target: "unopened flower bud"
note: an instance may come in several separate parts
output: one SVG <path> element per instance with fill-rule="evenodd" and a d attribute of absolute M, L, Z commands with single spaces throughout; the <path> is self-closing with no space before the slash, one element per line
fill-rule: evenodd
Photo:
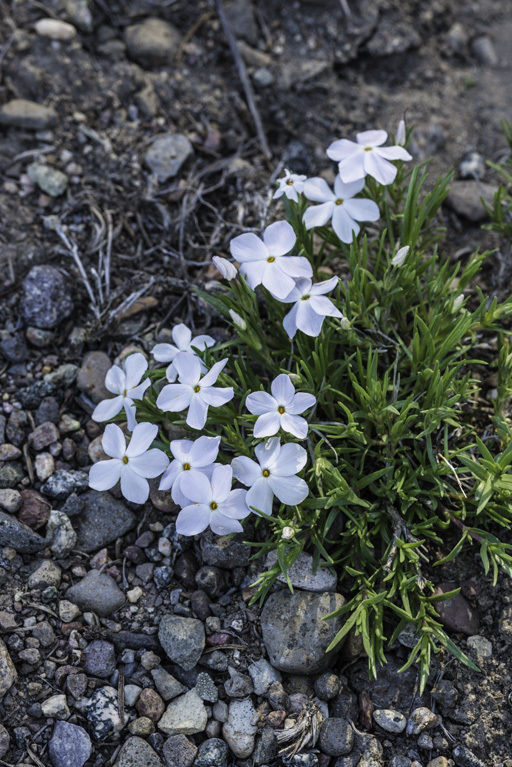
<path fill-rule="evenodd" d="M 294 536 L 295 532 L 293 528 L 289 526 L 285 526 L 282 531 L 282 536 L 280 536 L 284 539 L 290 539 Z"/>
<path fill-rule="evenodd" d="M 404 246 L 398 250 L 396 254 L 393 258 L 391 263 L 394 266 L 400 267 L 404 262 L 406 258 L 409 251 L 409 246 Z"/>
<path fill-rule="evenodd" d="M 222 257 L 217 256 L 213 256 L 212 261 L 216 267 L 223 277 L 230 281 L 237 276 L 237 270 L 235 266 L 228 260 Z"/>
<path fill-rule="evenodd" d="M 461 294 L 455 298 L 453 305 L 453 310 L 454 312 L 458 310 L 461 306 L 464 300 L 464 296 L 465 295 Z"/>
<path fill-rule="evenodd" d="M 231 309 L 230 308 L 229 313 L 231 318 L 234 324 L 240 329 L 244 331 L 247 329 L 247 325 L 245 321 L 238 313 Z"/>
<path fill-rule="evenodd" d="M 405 145 L 406 133 L 405 121 L 402 118 L 399 122 L 396 133 L 395 140 L 398 145 Z"/>
<path fill-rule="evenodd" d="M 350 321 L 346 317 L 342 317 L 340 324 L 343 329 L 346 330 L 350 329 L 351 325 Z"/>

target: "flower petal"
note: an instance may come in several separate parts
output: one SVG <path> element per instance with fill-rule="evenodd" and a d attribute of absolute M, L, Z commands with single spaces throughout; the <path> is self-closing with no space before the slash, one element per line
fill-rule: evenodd
<path fill-rule="evenodd" d="M 281 425 L 281 417 L 277 411 L 264 413 L 258 418 L 254 425 L 254 437 L 259 438 L 273 436 L 278 432 Z"/>
<path fill-rule="evenodd" d="M 231 465 L 220 465 L 213 470 L 211 481 L 212 497 L 217 504 L 224 502 L 228 497 L 231 491 L 232 483 L 232 476 L 233 474 Z"/>
<path fill-rule="evenodd" d="M 296 303 L 292 309 L 285 316 L 283 320 L 283 327 L 290 339 L 293 339 L 298 329 L 297 324 L 298 303 Z"/>
<path fill-rule="evenodd" d="M 345 205 L 339 205 L 333 213 L 332 225 L 335 232 L 341 241 L 347 244 L 352 243 L 353 234 L 357 235 L 360 229 L 359 225 L 351 218 L 345 209 Z"/>
<path fill-rule="evenodd" d="M 125 360 L 124 363 L 126 374 L 126 389 L 131 389 L 137 386 L 148 367 L 148 363 L 143 354 L 137 352 L 128 356 Z"/>
<path fill-rule="evenodd" d="M 215 407 L 219 407 L 233 399 L 234 395 L 234 391 L 233 387 L 226 387 L 222 388 L 216 387 L 207 387 L 201 389 L 200 396 L 206 404 Z"/>
<path fill-rule="evenodd" d="M 204 467 L 212 463 L 216 460 L 218 454 L 221 436 L 214 437 L 206 436 L 201 436 L 191 444 L 188 454 L 188 462 L 195 468 Z M 173 444 L 171 442 L 171 450 Z"/>
<path fill-rule="evenodd" d="M 323 316 L 317 314 L 314 310 L 309 301 L 300 301 L 297 305 L 297 309 L 296 322 L 297 328 L 307 335 L 312 337 L 316 337 L 320 334 L 324 318 Z"/>
<path fill-rule="evenodd" d="M 192 387 L 184 384 L 169 384 L 164 386 L 157 398 L 156 404 L 161 410 L 171 412 L 178 412 L 184 410 L 189 407 L 193 393 Z"/>
<path fill-rule="evenodd" d="M 119 413 L 123 406 L 124 397 L 120 394 L 119 396 L 101 401 L 95 408 L 92 414 L 92 419 L 98 422 L 101 422 L 109 420 Z"/>
<path fill-rule="evenodd" d="M 380 212 L 377 204 L 371 200 L 357 198 L 359 199 L 350 199 L 346 200 L 343 207 L 348 215 L 353 219 L 357 221 L 374 221 L 378 220 L 380 216 Z"/>
<path fill-rule="evenodd" d="M 299 472 L 305 465 L 307 461 L 307 451 L 302 447 L 294 443 L 286 443 L 281 448 L 278 459 L 271 468 L 271 475 L 275 477 L 290 476 Z"/>
<path fill-rule="evenodd" d="M 229 359 L 225 359 L 215 363 L 204 377 L 200 381 L 201 388 L 205 388 L 213 386 L 217 380 L 220 374 L 226 365 Z"/>
<path fill-rule="evenodd" d="M 185 475 L 200 473 L 195 470 L 191 469 L 189 470 L 180 470 L 172 486 L 171 495 L 174 502 L 180 506 L 184 507 L 190 504 L 191 500 L 183 491 L 182 486 L 182 480 Z"/>
<path fill-rule="evenodd" d="M 312 296 L 317 295 L 322 295 L 329 292 L 336 287 L 339 282 L 339 276 L 335 276 L 327 280 L 314 284 L 309 291 Z"/>
<path fill-rule="evenodd" d="M 268 252 L 267 248 L 261 239 L 253 233 L 244 233 L 231 240 L 230 245 L 230 250 L 233 257 L 241 263 L 266 260 L 268 256 Z"/>
<path fill-rule="evenodd" d="M 295 476 L 283 477 L 282 476 L 276 477 L 270 476 L 268 482 L 270 487 L 278 499 L 283 503 L 287 505 L 295 505 L 300 503 L 309 495 L 309 488 L 305 481 Z"/>
<path fill-rule="evenodd" d="M 261 415 L 271 411 L 277 410 L 278 404 L 274 398 L 266 392 L 262 391 L 254 392 L 248 395 L 245 402 L 245 406 L 250 413 L 256 415 Z"/>
<path fill-rule="evenodd" d="M 100 461 L 94 464 L 89 471 L 89 486 L 98 491 L 104 491 L 112 488 L 119 480 L 121 473 L 122 461 L 118 459 Z"/>
<path fill-rule="evenodd" d="M 364 189 L 365 182 L 364 178 L 348 183 L 344 183 L 338 174 L 334 182 L 336 197 L 338 199 L 342 199 L 345 201 L 353 197 Z"/>
<path fill-rule="evenodd" d="M 356 152 L 360 151 L 360 147 L 357 143 L 347 139 L 342 139 L 335 141 L 327 148 L 326 153 L 329 158 L 337 162 L 342 161 Z"/>
<path fill-rule="evenodd" d="M 167 468 L 163 474 L 158 488 L 160 491 L 167 490 L 171 489 L 178 477 L 182 471 L 181 462 L 175 459 L 169 464 Z"/>
<path fill-rule="evenodd" d="M 212 488 L 208 479 L 205 475 L 199 472 L 193 470 L 184 472 L 180 484 L 180 488 L 187 498 L 194 502 L 209 505 L 212 501 Z"/>
<path fill-rule="evenodd" d="M 366 155 L 371 153 L 365 153 L 362 148 L 359 152 L 349 156 L 339 163 L 339 173 L 342 183 L 349 184 L 365 177 L 366 173 L 364 163 Z"/>
<path fill-rule="evenodd" d="M 341 318 L 343 315 L 335 306 L 332 301 L 325 296 L 311 296 L 310 303 L 311 308 L 318 314 L 322 316 L 331 316 Z"/>
<path fill-rule="evenodd" d="M 130 443 L 126 451 L 126 455 L 131 458 L 132 457 L 144 453 L 150 446 L 158 434 L 158 426 L 152 423 L 144 422 L 137 425 L 134 429 Z"/>
<path fill-rule="evenodd" d="M 203 351 L 207 348 L 214 346 L 216 342 L 215 339 L 208 335 L 198 335 L 192 339 L 189 345 L 190 349 L 194 349 L 196 350 Z"/>
<path fill-rule="evenodd" d="M 167 343 L 161 343 L 155 345 L 152 351 L 152 354 L 156 361 L 166 363 L 171 362 L 179 351 L 177 347 L 171 344 Z"/>
<path fill-rule="evenodd" d="M 204 531 L 209 526 L 211 513 L 209 507 L 201 504 L 195 504 L 187 506 L 180 511 L 176 520 L 176 532 L 181 535 L 188 536 L 196 535 Z"/>
<path fill-rule="evenodd" d="M 272 295 L 281 300 L 282 300 L 292 291 L 295 286 L 293 278 L 286 274 L 284 270 L 280 268 L 280 261 L 285 259 L 266 264 L 262 277 L 262 283 Z"/>
<path fill-rule="evenodd" d="M 185 324 L 181 323 L 173 327 L 172 333 L 172 337 L 175 344 L 177 348 L 181 351 L 188 351 L 188 347 L 191 341 L 192 337 L 192 332 Z"/>
<path fill-rule="evenodd" d="M 190 427 L 199 430 L 203 428 L 206 422 L 208 410 L 208 404 L 201 398 L 200 393 L 192 395 L 187 415 L 186 422 Z"/>
<path fill-rule="evenodd" d="M 149 485 L 146 479 L 138 475 L 129 468 L 129 464 L 123 464 L 121 471 L 121 491 L 123 495 L 127 500 L 140 504 L 145 503 L 149 496 Z"/>
<path fill-rule="evenodd" d="M 295 394 L 295 389 L 288 374 L 280 374 L 272 381 L 271 388 L 272 394 L 279 406 L 286 406 L 291 402 Z"/>
<path fill-rule="evenodd" d="M 250 458 L 243 456 L 232 459 L 231 465 L 234 477 L 243 484 L 247 486 L 251 486 L 262 476 L 261 467 Z"/>
<path fill-rule="evenodd" d="M 170 450 L 172 454 L 176 459 L 182 463 L 187 462 L 189 457 L 190 452 L 194 444 L 193 440 L 184 439 L 180 440 L 172 440 L 170 443 Z"/>
<path fill-rule="evenodd" d="M 126 450 L 126 439 L 120 427 L 114 424 L 108 424 L 105 428 L 102 440 L 102 446 L 105 453 L 113 458 L 120 459 L 124 457 Z"/>
<path fill-rule="evenodd" d="M 128 390 L 127 391 L 127 397 L 131 399 L 138 400 L 142 399 L 145 392 L 151 384 L 151 380 L 147 379 L 138 385 Z"/>
<path fill-rule="evenodd" d="M 308 259 L 302 256 L 287 256 L 279 259 L 277 263 L 279 269 L 280 269 L 286 274 L 295 279 L 309 279 L 312 275 L 312 267 Z"/>
<path fill-rule="evenodd" d="M 270 468 L 277 460 L 281 450 L 280 439 L 273 436 L 272 438 L 268 439 L 263 443 L 258 444 L 255 448 L 255 454 L 262 468 Z"/>
<path fill-rule="evenodd" d="M 236 489 L 231 491 L 228 497 L 219 509 L 220 513 L 228 517 L 238 519 L 242 519 L 250 514 L 250 510 L 246 503 L 247 491 L 242 489 Z"/>
<path fill-rule="evenodd" d="M 335 200 L 335 195 L 332 190 L 324 179 L 319 177 L 315 177 L 306 180 L 303 191 L 306 198 L 311 201 L 323 203 L 334 202 Z"/>
<path fill-rule="evenodd" d="M 215 509 L 210 516 L 210 527 L 213 532 L 218 535 L 226 535 L 238 532 L 243 532 L 243 527 L 238 520 L 225 516 Z"/>
<path fill-rule="evenodd" d="M 105 379 L 105 385 L 108 391 L 118 394 L 123 392 L 126 387 L 126 376 L 121 367 L 114 365 L 107 372 Z"/>
<path fill-rule="evenodd" d="M 212 261 L 215 266 L 222 276 L 229 281 L 237 277 L 237 269 L 231 262 L 226 259 L 222 257 L 217 256 L 213 256 Z"/>
<path fill-rule="evenodd" d="M 377 154 L 377 152 L 372 151 L 365 153 L 364 163 L 365 171 L 380 183 L 384 185 L 389 185 L 394 181 L 398 169 L 385 159 Z"/>
<path fill-rule="evenodd" d="M 284 413 L 281 417 L 281 428 L 285 431 L 300 439 L 305 439 L 308 432 L 308 424 L 306 420 L 300 416 L 288 413 Z"/>
<path fill-rule="evenodd" d="M 124 397 L 123 404 L 127 420 L 127 426 L 129 431 L 133 431 L 137 424 L 136 417 L 136 408 L 133 402 L 129 397 Z"/>
<path fill-rule="evenodd" d="M 357 134 L 356 137 L 358 144 L 361 145 L 375 147 L 382 145 L 387 139 L 388 135 L 386 131 L 382 130 L 369 130 Z"/>
<path fill-rule="evenodd" d="M 269 484 L 269 479 L 260 476 L 247 492 L 246 501 L 247 505 L 253 510 L 260 511 L 266 514 L 271 514 L 272 510 L 273 492 Z"/>
<path fill-rule="evenodd" d="M 170 462 L 164 452 L 155 448 L 149 450 L 142 454 L 130 458 L 129 463 L 130 468 L 137 474 L 143 477 L 150 478 L 156 477 L 163 473 Z"/>
<path fill-rule="evenodd" d="M 242 264 L 240 268 L 240 273 L 246 280 L 250 288 L 254 291 L 257 286 L 261 284 L 263 272 L 267 263 L 266 259 L 260 261 Z"/>
<path fill-rule="evenodd" d="M 315 227 L 326 225 L 333 215 L 335 204 L 334 202 L 327 202 L 322 204 L 308 207 L 305 212 L 303 217 L 303 221 L 306 228 L 308 230 Z"/>
<path fill-rule="evenodd" d="M 193 354 L 180 352 L 175 358 L 173 363 L 178 373 L 180 383 L 194 387 L 198 383 L 201 376 L 201 363 L 198 357 Z"/>
<path fill-rule="evenodd" d="M 296 236 L 292 226 L 286 221 L 280 221 L 272 224 L 266 228 L 263 234 L 263 240 L 268 252 L 272 256 L 282 256 L 290 252 L 294 246 L 296 241 Z"/>
<path fill-rule="evenodd" d="M 316 399 L 314 395 L 308 393 L 300 392 L 294 396 L 292 401 L 287 408 L 287 412 L 295 415 L 303 413 L 307 409 L 313 407 L 316 403 Z"/>
<path fill-rule="evenodd" d="M 395 145 L 396 146 L 384 147 L 379 147 L 376 151 L 377 154 L 387 160 L 397 160 L 408 161 L 413 159 L 411 155 L 404 147 Z"/>

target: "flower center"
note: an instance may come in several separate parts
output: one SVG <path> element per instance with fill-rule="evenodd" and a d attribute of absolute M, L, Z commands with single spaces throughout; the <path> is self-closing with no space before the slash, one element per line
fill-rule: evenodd
<path fill-rule="evenodd" d="M 285 408 L 283 406 L 279 406 L 278 408 L 278 412 L 281 414 L 285 413 Z"/>
<path fill-rule="evenodd" d="M 122 459 L 122 460 L 124 464 L 128 464 L 129 460 L 127 456 L 124 456 Z"/>
<path fill-rule="evenodd" d="M 197 393 L 199 392 L 201 387 L 198 385 L 196 385 L 193 390 L 196 394 Z"/>
<path fill-rule="evenodd" d="M 371 147 L 365 147 L 364 150 L 365 152 L 369 152 L 372 151 L 373 148 Z"/>
<path fill-rule="evenodd" d="M 337 199 L 336 201 L 336 205 L 342 205 L 344 201 L 342 200 L 344 199 Z"/>
<path fill-rule="evenodd" d="M 212 501 L 210 505 L 210 509 L 214 511 L 215 510 L 216 510 L 218 506 L 216 502 Z"/>
<path fill-rule="evenodd" d="M 123 392 L 123 396 L 126 397 L 127 397 L 127 390 L 126 388 Z"/>
<path fill-rule="evenodd" d="M 303 295 L 300 299 L 304 301 L 309 300 L 310 296 L 311 295 Z"/>
<path fill-rule="evenodd" d="M 188 463 L 184 463 L 182 467 L 184 471 L 185 470 L 190 470 L 191 468 L 190 464 Z"/>
<path fill-rule="evenodd" d="M 269 263 L 273 263 L 275 261 L 275 257 L 271 256 L 270 255 L 267 259 L 268 264 Z"/>
<path fill-rule="evenodd" d="M 268 478 L 270 475 L 270 471 L 268 469 L 264 469 L 262 473 L 263 477 Z"/>
<path fill-rule="evenodd" d="M 294 180 L 290 179 L 285 183 L 289 186 L 293 186 L 293 181 Z"/>

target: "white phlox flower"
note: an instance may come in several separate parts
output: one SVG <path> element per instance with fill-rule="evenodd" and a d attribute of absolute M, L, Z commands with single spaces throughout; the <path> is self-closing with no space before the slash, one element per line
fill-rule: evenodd
<path fill-rule="evenodd" d="M 273 195 L 273 199 L 277 199 L 284 195 L 289 199 L 298 202 L 298 194 L 303 193 L 304 181 L 308 178 L 304 175 L 295 174 L 286 169 L 284 170 L 285 176 L 277 180 L 279 186 Z"/>
<path fill-rule="evenodd" d="M 363 188 L 365 183 L 363 179 L 350 183 L 343 183 L 338 176 L 334 181 L 334 193 L 323 178 L 316 177 L 307 180 L 304 185 L 304 193 L 308 200 L 322 203 L 318 205 L 309 207 L 305 212 L 303 218 L 306 229 L 326 225 L 332 218 L 332 227 L 341 241 L 350 245 L 354 234 L 357 236 L 360 230 L 358 221 L 377 221 L 380 215 L 379 209 L 376 203 L 371 200 L 362 198 L 353 199 Z"/>
<path fill-rule="evenodd" d="M 194 475 L 198 473 L 205 474 L 209 479 L 217 464 L 214 463 L 217 457 L 220 443 L 220 437 L 202 436 L 196 440 L 173 440 L 170 444 L 170 450 L 174 458 L 165 471 L 161 479 L 159 490 L 171 490 L 171 495 L 175 503 L 181 506 L 187 505 L 189 500 L 180 489 L 184 476 L 188 474 Z"/>
<path fill-rule="evenodd" d="M 370 130 L 356 134 L 356 142 L 345 139 L 341 139 L 334 142 L 327 148 L 327 155 L 333 160 L 339 162 L 339 171 L 340 177 L 344 183 L 350 183 L 370 175 L 383 185 L 389 185 L 394 181 L 398 169 L 388 161 L 401 160 L 407 161 L 413 158 L 403 146 L 382 147 L 388 136 L 385 130 Z"/>
<path fill-rule="evenodd" d="M 127 447 L 125 437 L 121 429 L 115 424 L 108 424 L 105 429 L 102 440 L 103 451 L 112 459 L 99 461 L 91 467 L 89 475 L 89 484 L 91 488 L 100 491 L 111 489 L 120 480 L 121 492 L 127 500 L 141 504 L 149 498 L 149 485 L 147 479 L 156 477 L 164 471 L 168 464 L 168 459 L 164 452 L 158 449 L 148 449 L 158 434 L 158 425 L 149 423 L 141 423 L 135 425 L 131 439 Z"/>
<path fill-rule="evenodd" d="M 281 374 L 275 378 L 271 385 L 272 395 L 262 391 L 251 393 L 246 400 L 246 406 L 250 413 L 259 416 L 254 426 L 254 437 L 258 438 L 271 436 L 277 433 L 280 428 L 300 439 L 304 439 L 307 435 L 308 429 L 307 421 L 299 415 L 316 403 L 316 399 L 313 395 L 306 393 L 296 393 L 289 375 Z"/>
<path fill-rule="evenodd" d="M 177 370 L 179 383 L 172 383 L 165 386 L 158 396 L 156 404 L 161 410 L 169 412 L 178 412 L 188 408 L 186 423 L 194 429 L 202 429 L 205 424 L 209 406 L 218 407 L 231 400 L 235 394 L 232 387 L 221 388 L 213 386 L 228 360 L 226 359 L 215 363 L 203 378 L 200 358 L 189 354 L 180 354 L 175 357 L 174 364 Z"/>
<path fill-rule="evenodd" d="M 312 276 L 312 266 L 305 257 L 287 255 L 295 245 L 296 237 L 292 226 L 286 221 L 272 223 L 263 233 L 263 239 L 252 233 L 245 233 L 234 238 L 230 244 L 230 249 L 234 258 L 241 263 L 240 271 L 253 291 L 260 283 L 266 288 L 277 298 L 282 300 L 293 288 L 295 278 Z"/>
<path fill-rule="evenodd" d="M 404 246 L 397 251 L 391 262 L 392 265 L 398 267 L 402 266 L 406 258 L 410 248 L 410 246 Z"/>
<path fill-rule="evenodd" d="M 235 266 L 231 262 L 224 258 L 219 256 L 213 256 L 212 261 L 216 267 L 223 277 L 229 281 L 233 280 L 237 276 L 238 272 Z"/>
<path fill-rule="evenodd" d="M 233 459 L 232 466 L 234 476 L 243 484 L 250 488 L 247 493 L 246 501 L 248 506 L 264 513 L 271 514 L 274 494 L 283 503 L 289 505 L 295 505 L 300 503 L 308 496 L 309 490 L 305 481 L 295 475 L 305 466 L 307 459 L 306 450 L 296 443 L 289 443 L 281 446 L 279 438 L 273 437 L 255 446 L 255 453 L 258 463 L 244 456 Z"/>
<path fill-rule="evenodd" d="M 176 533 L 183 535 L 197 535 L 209 526 L 215 534 L 224 535 L 235 532 L 241 532 L 243 528 L 239 521 L 250 514 L 250 510 L 246 502 L 247 491 L 240 489 L 232 490 L 232 470 L 230 466 L 218 466 L 212 471 L 211 481 L 203 474 L 187 472 L 182 481 L 181 489 L 188 499 L 187 504 L 179 513 L 176 522 Z"/>
<path fill-rule="evenodd" d="M 117 395 L 113 398 L 104 400 L 97 405 L 92 414 L 92 419 L 96 421 L 101 422 L 109 420 L 119 413 L 124 406 L 129 430 L 133 431 L 136 424 L 136 407 L 133 400 L 142 399 L 145 391 L 150 385 L 150 380 L 148 379 L 140 383 L 141 379 L 148 367 L 148 362 L 141 353 L 134 353 L 126 358 L 124 362 L 124 369 L 116 365 L 112 366 L 106 374 L 105 383 L 107 390 Z"/>
<path fill-rule="evenodd" d="M 152 353 L 156 361 L 166 363 L 172 363 L 167 367 L 166 374 L 167 378 L 170 382 L 174 382 L 177 377 L 177 372 L 174 361 L 178 354 L 188 354 L 197 356 L 196 350 L 203 351 L 207 348 L 215 345 L 215 341 L 210 335 L 199 335 L 194 338 L 190 329 L 182 323 L 175 326 L 172 331 L 172 338 L 175 345 L 167 343 L 156 344 L 152 351 Z M 202 373 L 206 372 L 207 368 L 202 361 L 200 361 Z"/>
<path fill-rule="evenodd" d="M 294 306 L 283 319 L 283 326 L 288 335 L 292 339 L 298 330 L 312 337 L 317 337 L 321 331 L 322 325 L 325 317 L 329 316 L 342 319 L 343 315 L 336 307 L 331 300 L 324 295 L 334 289 L 340 279 L 335 276 L 323 282 L 312 284 L 311 280 L 303 279 L 297 281 L 295 287 L 283 302 L 295 302 Z"/>

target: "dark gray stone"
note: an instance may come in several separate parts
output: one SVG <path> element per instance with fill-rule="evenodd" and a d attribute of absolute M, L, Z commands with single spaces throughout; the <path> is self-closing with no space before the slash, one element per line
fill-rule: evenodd
<path fill-rule="evenodd" d="M 72 291 L 70 283 L 61 271 L 51 265 L 39 265 L 33 267 L 23 281 L 23 293 L 20 305 L 21 312 L 26 324 L 44 329 L 52 329 L 56 327 L 73 312 L 74 305 L 71 296 Z"/>
<path fill-rule="evenodd" d="M 354 732 L 348 720 L 341 718 L 329 718 L 323 722 L 320 730 L 319 745 L 321 750 L 326 754 L 330 756 L 343 756 L 349 754 L 352 749 L 354 741 Z"/>
<path fill-rule="evenodd" d="M 45 547 L 46 543 L 45 539 L 36 533 L 30 528 L 22 523 L 15 517 L 0 511 L 0 546 L 9 546 L 15 549 L 19 553 L 33 553 L 39 551 Z"/>
<path fill-rule="evenodd" d="M 209 674 L 205 672 L 200 672 L 197 676 L 196 685 L 195 689 L 199 696 L 204 700 L 210 703 L 215 703 L 218 699 L 218 690 L 213 680 Z"/>
<path fill-rule="evenodd" d="M 28 350 L 24 340 L 20 335 L 5 334 L 0 341 L 0 352 L 7 361 L 14 363 L 22 362 L 28 358 Z"/>
<path fill-rule="evenodd" d="M 51 382 L 47 382 L 43 380 L 39 380 L 27 387 L 20 389 L 17 393 L 17 397 L 23 407 L 32 410 L 38 408 L 46 397 L 53 396 L 57 397 L 57 386 Z M 52 420 L 50 417 L 46 420 Z"/>
<path fill-rule="evenodd" d="M 90 756 L 92 748 L 91 739 L 85 730 L 80 726 L 60 720 L 56 722 L 49 745 L 49 752 L 51 761 L 54 767 L 82 767 Z"/>
<path fill-rule="evenodd" d="M 37 408 L 35 415 L 35 421 L 38 426 L 46 422 L 50 422 L 56 424 L 60 421 L 60 409 L 59 404 L 56 398 L 50 396 L 43 399 Z"/>
<path fill-rule="evenodd" d="M 457 767 L 485 767 L 484 762 L 479 759 L 476 755 L 463 745 L 457 745 L 452 751 L 453 758 Z"/>
<path fill-rule="evenodd" d="M 157 754 L 154 750 L 144 739 L 135 736 L 129 738 L 125 741 L 116 761 L 114 767 L 161 767 L 162 762 Z"/>
<path fill-rule="evenodd" d="M 200 658 L 205 646 L 205 634 L 203 624 L 197 619 L 174 615 L 166 615 L 161 620 L 158 634 L 160 642 L 168 657 L 187 671 L 193 669 Z"/>
<path fill-rule="evenodd" d="M 451 184 L 451 188 L 446 200 L 446 204 L 456 212 L 460 216 L 474 222 L 479 222 L 488 218 L 488 214 L 482 204 L 481 197 L 489 208 L 493 208 L 494 196 L 497 191 L 498 187 L 493 185 L 473 180 L 467 181 L 455 181 Z"/>
<path fill-rule="evenodd" d="M 326 671 L 318 677 L 318 678 L 315 682 L 315 694 L 322 700 L 327 701 L 335 698 L 340 690 L 341 684 L 338 676 L 332 672 Z"/>
<path fill-rule="evenodd" d="M 41 486 L 41 493 L 53 499 L 60 500 L 64 500 L 72 493 L 84 493 L 88 488 L 88 476 L 85 472 L 70 470 L 58 470 Z"/>
<path fill-rule="evenodd" d="M 312 674 L 322 670 L 329 664 L 333 655 L 340 647 L 327 655 L 326 650 L 343 624 L 345 618 L 341 617 L 323 621 L 323 617 L 343 606 L 345 599 L 342 595 L 335 593 L 327 593 L 319 594 L 307 592 L 296 592 L 292 594 L 286 589 L 270 595 L 261 613 L 261 624 L 264 642 L 272 665 L 276 668 L 287 673 Z"/>
<path fill-rule="evenodd" d="M 201 536 L 200 543 L 202 558 L 204 563 L 230 569 L 234 567 L 238 567 L 247 565 L 252 552 L 251 548 L 244 543 L 244 536 L 240 534 L 232 537 L 224 536 L 217 536 L 209 531 Z"/>
<path fill-rule="evenodd" d="M 85 670 L 87 674 L 102 678 L 109 678 L 115 670 L 116 666 L 116 654 L 114 645 L 109 642 L 102 640 L 94 640 L 88 646 L 83 654 L 85 661 Z"/>
<path fill-rule="evenodd" d="M 99 549 L 125 535 L 136 523 L 137 518 L 134 513 L 128 510 L 122 501 L 116 499 L 109 493 L 90 490 L 81 495 L 80 499 L 83 503 L 82 511 L 74 523 L 77 534 L 77 548 L 88 553 Z"/>
<path fill-rule="evenodd" d="M 194 767 L 227 767 L 229 754 L 229 750 L 227 744 L 222 740 L 218 738 L 210 738 L 201 744 L 194 762 Z"/>
<path fill-rule="evenodd" d="M 17 461 L 9 461 L 0 466 L 0 489 L 13 488 L 17 486 L 24 476 L 24 472 L 21 463 Z"/>
<path fill-rule="evenodd" d="M 107 616 L 124 605 L 125 601 L 125 597 L 123 593 L 112 578 L 108 575 L 95 570 L 90 570 L 81 581 L 70 588 L 66 593 L 66 599 L 74 603 L 83 611 L 92 611 L 101 616 Z"/>
<path fill-rule="evenodd" d="M 255 750 L 253 756 L 254 764 L 257 766 L 265 764 L 270 764 L 277 756 L 278 745 L 274 730 L 272 727 L 266 726 L 263 730 L 260 737 L 258 738 Z"/>
<path fill-rule="evenodd" d="M 198 750 L 196 746 L 183 734 L 178 734 L 168 738 L 164 744 L 162 751 L 165 767 L 190 767 L 193 763 Z"/>

